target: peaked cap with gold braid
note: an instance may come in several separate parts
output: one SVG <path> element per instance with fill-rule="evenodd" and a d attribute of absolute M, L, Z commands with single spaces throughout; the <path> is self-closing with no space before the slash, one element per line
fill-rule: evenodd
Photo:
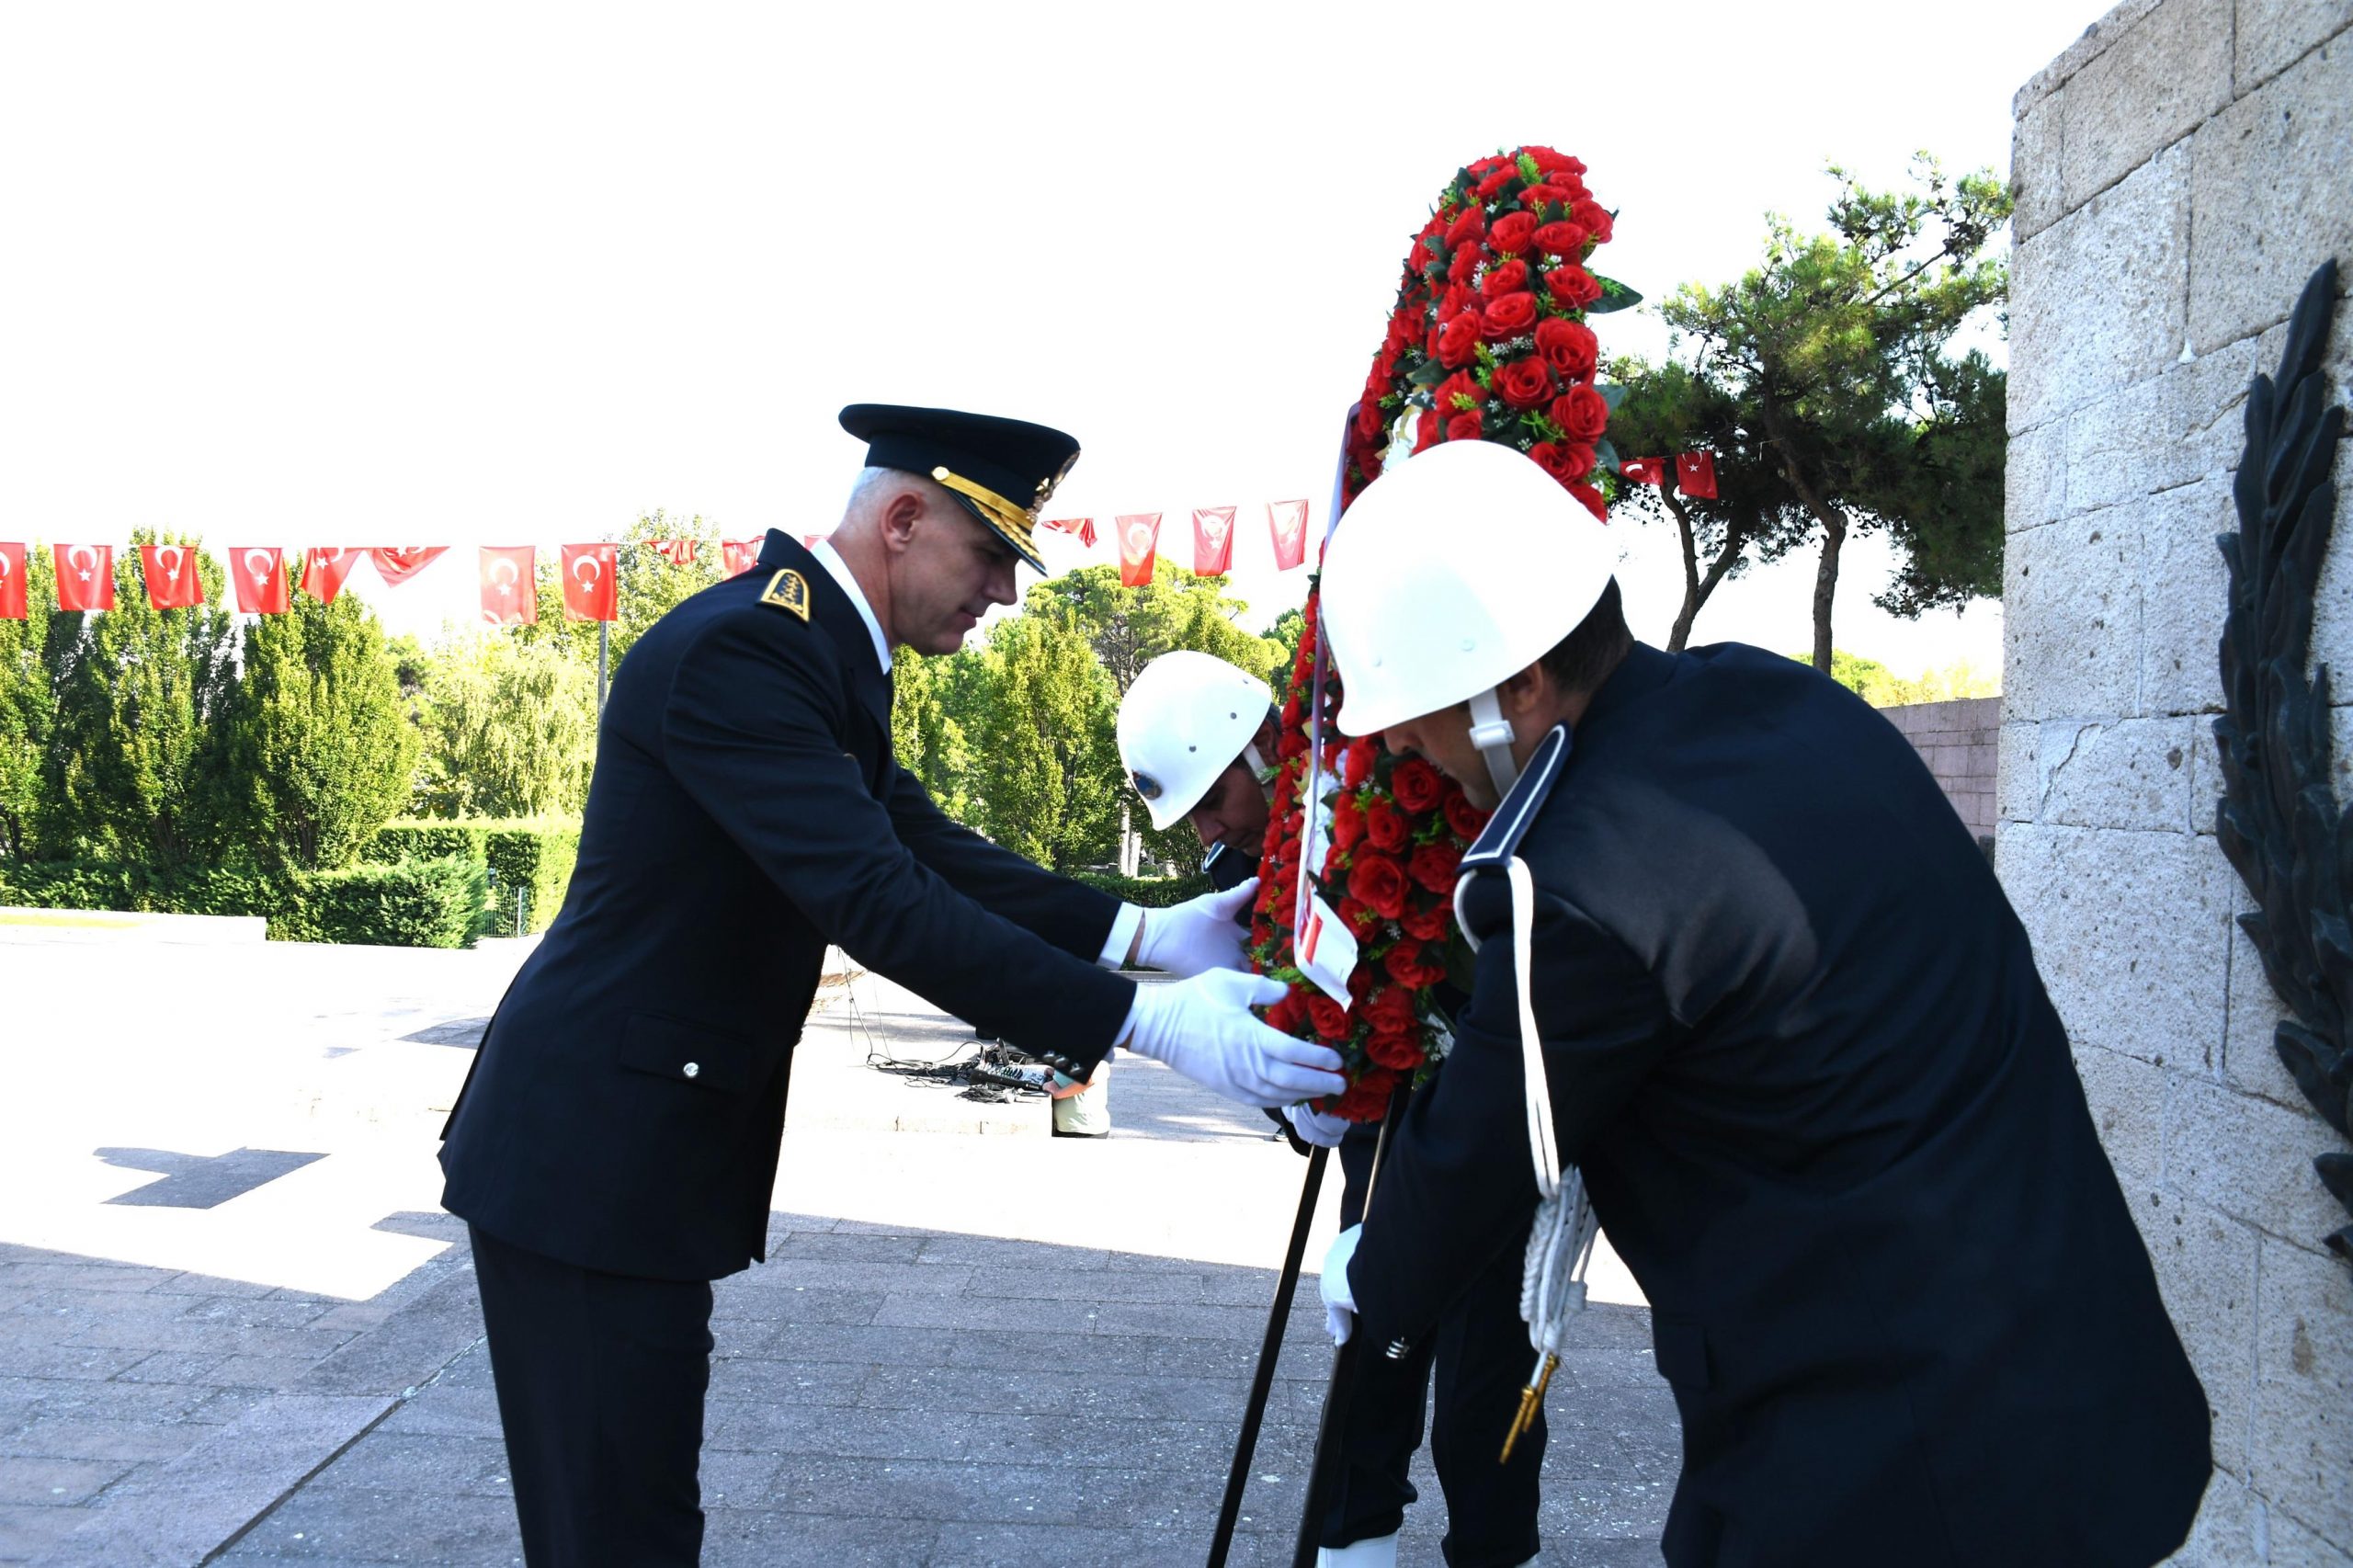
<path fill-rule="evenodd" d="M 1078 441 L 1061 430 L 1023 421 L 945 409 L 861 403 L 844 407 L 838 418 L 845 431 L 868 443 L 867 465 L 917 473 L 948 488 L 969 512 L 994 529 L 1034 569 L 1046 570 L 1033 538 L 1041 509 L 1079 456 Z"/>

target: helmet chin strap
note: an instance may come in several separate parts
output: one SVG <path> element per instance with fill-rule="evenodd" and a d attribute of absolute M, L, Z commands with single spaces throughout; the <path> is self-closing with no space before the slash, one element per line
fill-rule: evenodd
<path fill-rule="evenodd" d="M 1469 699 L 1468 708 L 1472 722 L 1469 730 L 1469 739 L 1481 755 L 1500 799 L 1509 794 L 1519 776 L 1519 767 L 1512 756 L 1513 728 L 1502 714 L 1496 687 L 1487 688 Z"/>
<path fill-rule="evenodd" d="M 1254 741 L 1244 747 L 1240 759 L 1262 786 L 1273 778 L 1275 769 L 1267 764 Z"/>

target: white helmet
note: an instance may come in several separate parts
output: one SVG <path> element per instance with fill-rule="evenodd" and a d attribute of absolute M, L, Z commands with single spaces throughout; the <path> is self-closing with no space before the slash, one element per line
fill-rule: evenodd
<path fill-rule="evenodd" d="M 1267 715 L 1271 700 L 1267 685 L 1239 667 L 1207 653 L 1179 650 L 1152 660 L 1132 682 L 1117 716 L 1116 735 L 1122 764 L 1142 799 L 1154 830 L 1164 830 L 1191 812 L 1229 765 L 1240 758 L 1263 780 L 1267 770 L 1255 745 L 1255 736 Z"/>
<path fill-rule="evenodd" d="M 1350 505 L 1327 548 L 1321 591 L 1321 619 L 1346 692 L 1337 724 L 1346 734 L 1362 735 L 1466 701 L 1471 704 L 1472 733 L 1500 794 L 1508 792 L 1518 773 L 1495 687 L 1549 652 L 1591 611 L 1613 576 L 1616 553 L 1592 515 L 1532 460 L 1506 446 L 1481 440 L 1448 441 L 1384 472 Z"/>

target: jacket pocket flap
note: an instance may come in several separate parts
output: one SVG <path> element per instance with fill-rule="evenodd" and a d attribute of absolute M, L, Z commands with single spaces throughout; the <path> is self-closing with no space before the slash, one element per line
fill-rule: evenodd
<path fill-rule="evenodd" d="M 1711 1385 L 1708 1346 L 1704 1332 L 1699 1324 L 1689 1321 L 1654 1317 L 1654 1348 L 1655 1367 L 1661 1376 L 1674 1385 L 1699 1390 Z"/>
<path fill-rule="evenodd" d="M 619 1055 L 620 1064 L 630 1069 L 716 1091 L 740 1092 L 746 1087 L 750 1073 L 751 1046 L 741 1038 L 717 1032 L 706 1027 L 656 1015 L 633 1013 L 625 1020 Z"/>

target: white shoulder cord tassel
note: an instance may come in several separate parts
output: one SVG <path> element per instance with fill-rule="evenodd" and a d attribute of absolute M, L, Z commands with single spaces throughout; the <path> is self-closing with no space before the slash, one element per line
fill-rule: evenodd
<path fill-rule="evenodd" d="M 1578 1172 L 1562 1173 L 1552 1125 L 1548 1082 L 1532 1001 L 1533 882 L 1526 863 L 1515 856 L 1505 867 L 1510 892 L 1517 996 L 1529 1149 L 1540 1200 L 1526 1254 L 1520 1309 L 1538 1358 L 1498 1460 L 1507 1463 L 1518 1438 L 1531 1423 L 1557 1365 L 1567 1318 L 1586 1304 L 1584 1276 L 1597 1227 Z M 1461 921 L 1461 899 L 1468 880 L 1457 884 L 1457 923 L 1468 934 L 1468 924 Z"/>

